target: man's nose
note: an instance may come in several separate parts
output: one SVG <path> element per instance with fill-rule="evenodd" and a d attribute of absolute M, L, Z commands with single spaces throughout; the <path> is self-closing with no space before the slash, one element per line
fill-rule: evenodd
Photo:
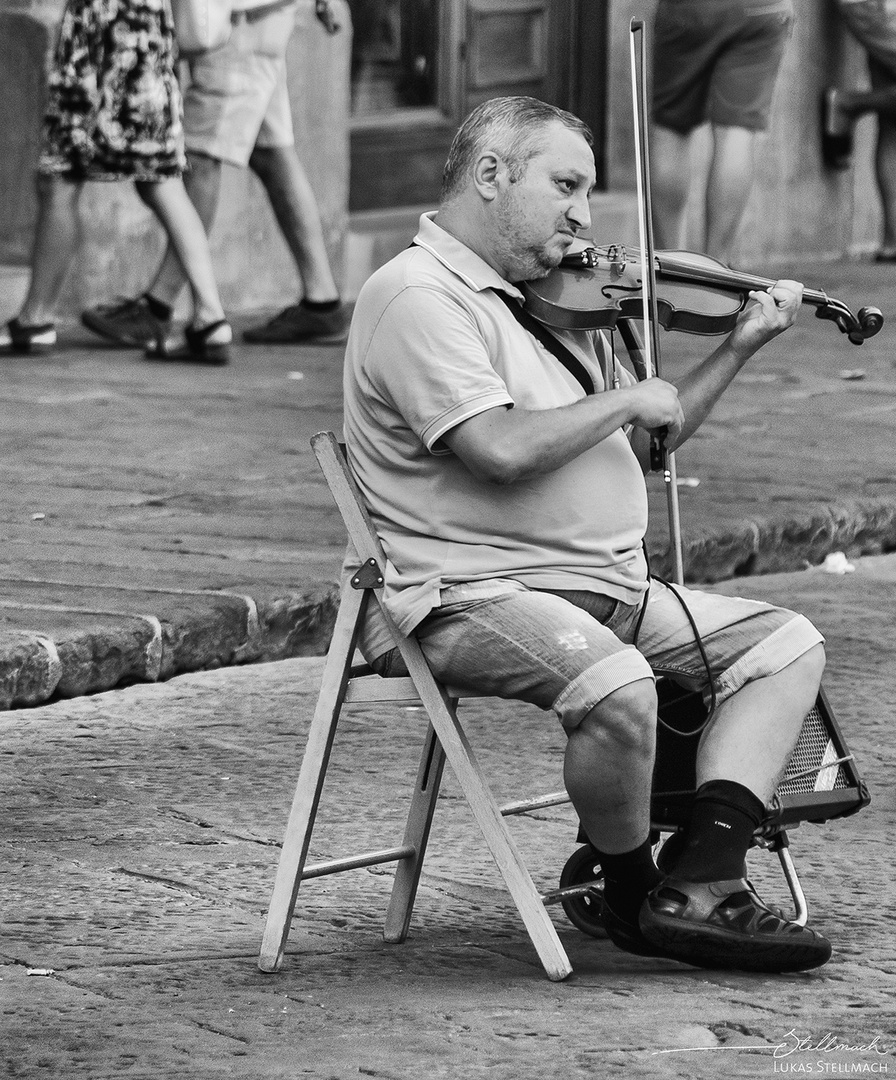
<path fill-rule="evenodd" d="M 589 199 L 587 194 L 583 193 L 576 196 L 567 214 L 568 220 L 579 230 L 589 229 L 591 223 L 591 216 Z"/>

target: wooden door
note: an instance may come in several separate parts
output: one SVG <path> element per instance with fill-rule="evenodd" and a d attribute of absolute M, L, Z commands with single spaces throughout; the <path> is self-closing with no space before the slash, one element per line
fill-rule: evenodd
<path fill-rule="evenodd" d="M 350 207 L 353 211 L 436 204 L 444 160 L 458 123 L 477 103 L 495 96 L 525 94 L 571 109 L 602 131 L 603 82 L 606 5 L 602 0 L 349 0 L 353 19 L 352 102 Z"/>
<path fill-rule="evenodd" d="M 563 5 L 547 0 L 467 0 L 464 37 L 459 50 L 460 112 L 464 114 L 481 101 L 502 95 L 527 95 L 558 104 L 563 97 L 564 67 L 561 49 L 557 47 L 563 36 L 559 31 L 563 22 Z"/>

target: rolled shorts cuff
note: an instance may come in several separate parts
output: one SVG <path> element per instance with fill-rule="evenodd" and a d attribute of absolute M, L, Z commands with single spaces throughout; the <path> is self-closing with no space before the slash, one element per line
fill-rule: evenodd
<path fill-rule="evenodd" d="M 654 680 L 654 674 L 645 657 L 632 646 L 598 661 L 575 678 L 555 700 L 552 707 L 565 729 L 571 730 L 577 727 L 592 708 L 610 694 L 622 687 L 646 678 Z"/>
<path fill-rule="evenodd" d="M 824 637 L 808 619 L 800 614 L 794 617 L 748 651 L 726 670 L 718 679 L 716 691 L 716 705 L 720 704 L 750 682 L 756 679 L 773 675 L 782 670 L 816 645 L 824 643 Z"/>

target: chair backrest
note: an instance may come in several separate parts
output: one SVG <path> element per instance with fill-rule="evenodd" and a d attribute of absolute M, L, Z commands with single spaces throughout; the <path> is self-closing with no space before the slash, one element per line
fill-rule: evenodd
<path fill-rule="evenodd" d="M 373 558 L 381 567 L 385 567 L 385 555 L 361 493 L 348 465 L 343 446 L 332 431 L 325 431 L 312 436 L 311 446 L 345 524 L 350 539 L 363 564 Z"/>
<path fill-rule="evenodd" d="M 359 568 L 347 584 L 354 590 L 363 591 L 363 597 L 359 606 L 357 631 L 364 618 L 369 597 L 374 596 L 379 608 L 378 614 L 387 627 L 408 668 L 418 686 L 421 678 L 435 691 L 435 683 L 414 637 L 407 637 L 399 629 L 380 600 L 379 594 L 384 584 L 386 556 L 360 490 L 351 472 L 343 447 L 332 431 L 325 431 L 312 436 L 311 445 L 332 495 L 345 524 L 349 540 L 359 558 Z"/>

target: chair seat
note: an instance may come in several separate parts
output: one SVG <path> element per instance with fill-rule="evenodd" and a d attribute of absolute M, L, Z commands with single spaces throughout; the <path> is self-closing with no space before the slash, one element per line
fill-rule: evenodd
<path fill-rule="evenodd" d="M 347 703 L 368 702 L 381 702 L 420 701 L 419 694 L 411 678 L 407 676 L 382 677 L 374 673 L 366 674 L 352 675 L 347 686 L 345 699 Z M 445 686 L 446 692 L 450 698 L 457 700 L 484 697 L 480 694 Z"/>

